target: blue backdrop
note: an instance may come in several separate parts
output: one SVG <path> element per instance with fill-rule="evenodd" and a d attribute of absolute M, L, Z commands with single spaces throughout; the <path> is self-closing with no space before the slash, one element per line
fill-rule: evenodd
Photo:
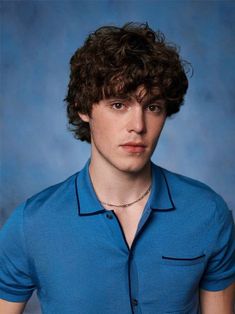
<path fill-rule="evenodd" d="M 126 21 L 148 22 L 151 27 L 163 31 L 169 41 L 176 42 L 181 48 L 181 56 L 191 62 L 194 68 L 194 75 L 190 80 L 190 86 L 185 103 L 179 114 L 168 120 L 156 151 L 153 156 L 153 161 L 171 170 L 205 182 L 223 196 L 231 209 L 235 209 L 234 189 L 235 185 L 235 112 L 234 99 L 235 63 L 234 59 L 235 51 L 234 39 L 235 29 L 235 1 L 116 1 L 110 0 L 85 1 L 15 1 L 1 2 L 1 149 L 1 194 L 0 225 L 2 225 L 15 206 L 43 188 L 63 180 L 81 168 L 89 156 L 90 150 L 89 145 L 75 140 L 67 130 L 64 98 L 66 94 L 69 72 L 69 59 L 74 52 L 83 42 L 88 33 L 105 24 L 122 26 Z M 35 295 L 28 304 L 25 313 L 40 313 Z"/>

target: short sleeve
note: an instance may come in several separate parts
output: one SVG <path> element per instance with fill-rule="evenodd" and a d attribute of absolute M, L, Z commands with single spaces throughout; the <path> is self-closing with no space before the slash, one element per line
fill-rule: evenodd
<path fill-rule="evenodd" d="M 235 230 L 233 216 L 231 211 L 227 208 L 226 204 L 221 197 L 217 203 L 218 208 L 213 223 L 209 228 L 212 228 L 213 234 L 213 250 L 207 264 L 206 270 L 200 283 L 200 288 L 207 290 L 214 291 L 223 290 L 235 281 Z"/>
<path fill-rule="evenodd" d="M 24 234 L 23 217 L 24 207 L 25 203 L 15 209 L 10 217 L 4 225 L 0 231 L 0 298 L 12 302 L 26 302 L 31 296 L 35 288 L 33 281 L 30 274 L 30 270 L 25 241 Z"/>

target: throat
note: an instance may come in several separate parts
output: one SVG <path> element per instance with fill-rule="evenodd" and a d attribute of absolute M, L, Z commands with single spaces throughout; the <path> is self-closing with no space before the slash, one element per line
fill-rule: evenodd
<path fill-rule="evenodd" d="M 90 165 L 89 172 L 91 181 L 97 197 L 104 206 L 109 206 L 111 209 L 116 208 L 125 208 L 133 205 L 139 202 L 144 199 L 149 195 L 151 188 L 151 168 L 149 168 L 145 171 L 138 174 L 140 175 L 134 174 L 128 175 L 124 173 L 111 172 L 105 171 L 102 173 L 98 170 Z"/>
<path fill-rule="evenodd" d="M 126 242 L 128 245 L 129 249 L 130 249 L 135 238 L 137 232 L 138 226 L 142 216 L 147 199 L 145 202 L 141 202 L 140 204 L 136 204 L 128 209 L 126 208 L 119 208 L 113 209 L 114 212 L 121 226 Z"/>
<path fill-rule="evenodd" d="M 140 196 L 135 200 L 129 203 L 121 204 L 114 204 L 103 202 L 101 200 L 101 204 L 112 207 L 119 208 L 124 208 L 129 207 L 135 204 L 140 201 L 149 194 L 151 189 L 151 184 L 146 191 Z"/>

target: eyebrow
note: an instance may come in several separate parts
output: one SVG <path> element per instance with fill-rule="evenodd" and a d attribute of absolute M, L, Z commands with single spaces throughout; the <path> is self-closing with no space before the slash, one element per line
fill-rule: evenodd
<path fill-rule="evenodd" d="M 105 99 L 111 102 L 114 101 L 119 101 L 117 100 L 124 101 L 130 101 L 134 98 L 135 99 L 140 103 L 144 103 L 145 104 L 150 102 L 159 101 L 164 103 L 165 102 L 164 98 L 159 95 L 158 96 L 153 95 L 147 96 L 147 95 L 141 99 L 138 100 L 138 97 L 132 96 L 121 96 L 116 95 L 118 96 L 113 96 L 109 98 Z"/>
<path fill-rule="evenodd" d="M 149 104 L 156 102 L 158 102 L 158 103 L 163 105 L 165 104 L 165 100 L 159 95 L 159 96 L 150 95 L 150 96 L 145 97 L 141 100 L 140 104 L 144 105 Z"/>
<path fill-rule="evenodd" d="M 153 96 L 149 97 L 144 97 L 146 98 L 141 100 L 143 101 L 139 102 L 137 99 L 137 102 L 144 108 L 149 105 L 154 104 L 155 102 L 162 107 L 162 109 L 166 108 L 166 102 L 162 97 L 158 96 Z M 116 102 L 120 102 L 131 101 L 131 100 L 136 97 L 125 97 L 122 96 L 118 97 L 114 97 L 106 99 L 109 103 L 110 104 Z"/>

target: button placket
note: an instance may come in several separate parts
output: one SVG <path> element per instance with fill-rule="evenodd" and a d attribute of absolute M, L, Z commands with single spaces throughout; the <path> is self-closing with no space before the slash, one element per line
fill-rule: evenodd
<path fill-rule="evenodd" d="M 106 217 L 111 220 L 112 218 L 113 220 L 113 215 L 110 213 L 106 213 Z"/>
<path fill-rule="evenodd" d="M 101 217 L 102 217 L 102 219 L 107 231 L 109 231 L 109 235 L 112 237 L 109 236 L 109 241 L 110 241 L 114 240 L 115 245 L 125 254 L 125 258 L 128 259 L 129 250 L 126 244 L 125 240 L 123 236 L 122 229 L 121 229 L 118 221 L 116 218 L 114 213 L 110 210 L 106 210 Z"/>
<path fill-rule="evenodd" d="M 119 221 L 117 216 L 112 211 L 104 213 L 106 214 L 102 217 L 104 217 L 106 221 L 106 225 L 109 227 L 112 232 L 112 235 L 117 241 L 118 246 L 124 250 L 128 259 L 128 270 L 130 301 L 132 310 L 132 314 L 136 313 L 141 313 L 140 307 L 138 299 L 137 300 L 139 290 L 138 285 L 138 273 L 136 265 L 134 255 L 135 257 L 135 250 L 134 248 L 136 243 L 135 238 L 130 249 L 129 247 L 128 247 L 122 227 Z"/>
<path fill-rule="evenodd" d="M 138 300 L 133 298 L 132 300 L 132 304 L 133 306 L 137 306 L 138 304 Z"/>
<path fill-rule="evenodd" d="M 130 294 L 132 309 L 133 313 L 139 313 L 139 311 L 140 309 L 137 310 L 137 306 L 139 303 L 137 297 L 139 292 L 138 273 L 136 264 L 134 256 L 135 256 L 135 251 L 133 251 L 133 248 L 132 248 L 129 253 L 129 280 L 130 290 Z"/>

